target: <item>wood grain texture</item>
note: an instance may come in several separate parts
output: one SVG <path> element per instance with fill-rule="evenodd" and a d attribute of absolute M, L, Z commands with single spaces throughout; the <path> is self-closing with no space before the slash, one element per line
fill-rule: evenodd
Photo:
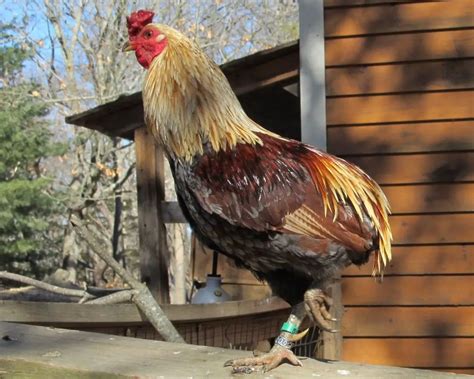
<path fill-rule="evenodd" d="M 474 275 L 440 276 L 395 276 L 385 277 L 382 283 L 375 282 L 374 278 L 362 277 L 347 277 L 342 280 L 343 300 L 344 305 L 349 306 L 382 306 L 395 305 L 426 306 L 430 305 L 435 306 L 474 305 Z"/>
<path fill-rule="evenodd" d="M 328 126 L 339 125 L 370 124 L 403 122 L 444 120 L 448 121 L 460 119 L 474 119 L 474 92 L 470 91 L 423 93 L 409 94 L 353 97 L 331 98 L 327 99 L 327 114 Z"/>
<path fill-rule="evenodd" d="M 474 183 L 453 183 L 451 184 L 431 184 L 396 186 L 384 186 L 383 190 L 387 197 L 391 206 L 392 214 L 423 213 L 432 213 L 441 212 L 445 213 L 458 212 L 474 212 Z"/>
<path fill-rule="evenodd" d="M 392 216 L 390 220 L 395 244 L 444 244 L 467 243 L 474 243 L 474 233 L 471 232 L 474 230 L 474 213 L 469 213 L 465 214 L 457 214 L 415 215 Z"/>
<path fill-rule="evenodd" d="M 342 320 L 344 312 L 344 308 L 342 298 L 342 289 L 340 276 L 337 276 L 335 281 L 331 284 L 327 290 L 328 295 L 333 299 L 334 304 L 331 305 L 329 310 L 332 317 L 333 317 L 337 320 L 331 323 L 333 329 L 337 330 L 337 333 L 332 333 L 327 331 L 321 330 L 319 339 L 322 343 L 322 346 L 316 348 L 314 355 L 317 359 L 342 360 L 343 344 Z"/>
<path fill-rule="evenodd" d="M 362 7 L 331 9 L 326 9 L 325 16 L 325 37 L 373 34 L 429 30 L 439 30 L 453 28 L 464 28 L 474 26 L 474 8 L 471 0 L 452 0 L 440 2 L 416 2 L 385 6 Z"/>
<path fill-rule="evenodd" d="M 357 157 L 348 157 L 347 159 L 360 167 L 381 185 L 398 184 L 414 184 L 441 183 L 470 182 L 474 181 L 474 152 L 459 153 L 456 152 L 452 153 L 419 154 L 407 155 L 392 155 Z"/>
<path fill-rule="evenodd" d="M 160 205 L 163 221 L 165 223 L 188 223 L 177 201 L 162 201 Z"/>
<path fill-rule="evenodd" d="M 386 275 L 430 275 L 435 274 L 439 275 L 452 274 L 474 274 L 474 245 L 466 245 L 460 244 L 458 245 L 409 246 L 397 246 L 392 249 L 393 260 L 389 263 L 385 272 Z M 343 276 L 363 276 L 370 277 L 372 270 L 371 264 L 358 267 L 353 265 L 344 270 Z"/>
<path fill-rule="evenodd" d="M 287 54 L 275 58 L 255 65 L 249 68 L 230 72 L 223 70 L 236 95 L 243 95 L 259 89 L 277 85 L 282 86 L 297 82 L 299 78 L 299 63 L 298 48 L 292 50 L 288 50 Z"/>
<path fill-rule="evenodd" d="M 465 30 L 457 30 L 399 34 L 368 36 L 328 39 L 326 41 L 326 65 L 331 66 L 362 64 L 372 64 L 434 60 L 472 57 L 474 49 L 474 28 Z"/>
<path fill-rule="evenodd" d="M 474 245 L 466 245 L 460 244 L 458 245 L 409 246 L 395 246 L 393 249 L 393 260 L 389 264 L 385 273 L 387 275 L 431 275 L 474 274 Z M 244 285 L 262 285 L 248 270 L 236 268 L 230 260 L 226 257 L 219 257 L 218 271 L 223 277 L 224 283 L 235 285 L 239 284 Z M 203 282 L 207 274 L 211 269 L 211 263 L 208 256 L 201 254 L 196 257 L 194 265 L 194 277 Z M 371 262 L 360 267 L 353 265 L 343 271 L 343 276 L 363 276 L 371 278 L 372 270 Z"/>
<path fill-rule="evenodd" d="M 141 280 L 147 284 L 154 297 L 161 303 L 169 303 L 168 265 L 169 257 L 166 241 L 166 232 L 159 206 L 164 199 L 164 157 L 163 152 L 154 142 L 153 138 L 144 127 L 135 130 L 135 143 L 137 174 L 138 221 L 140 248 L 140 264 Z"/>
<path fill-rule="evenodd" d="M 118 377 L 141 378 L 162 377 L 169 378 L 235 378 L 229 367 L 223 367 L 223 362 L 231 359 L 247 357 L 249 352 L 184 344 L 169 343 L 101 334 L 5 323 L 0 323 L 0 332 L 2 336 L 7 335 L 11 336 L 12 340 L 0 339 L 0 365 L 3 369 L 8 363 L 7 377 L 29 377 L 32 372 L 41 372 L 39 377 L 52 378 L 61 378 L 57 375 L 57 369 L 61 369 L 64 377 L 72 377 L 77 371 L 88 374 L 77 377 L 100 378 Z M 443 378 L 445 374 L 425 371 L 399 368 L 366 366 L 341 362 L 322 362 L 311 359 L 306 359 L 303 367 L 299 368 L 284 364 L 274 370 L 271 375 L 277 378 L 294 379 L 304 377 L 310 377 L 315 373 L 329 379 L 341 378 L 340 372 L 351 372 L 351 378 L 385 378 L 416 377 L 421 379 L 428 378 Z M 51 375 L 51 371 L 56 369 L 55 376 Z"/>
<path fill-rule="evenodd" d="M 132 121 L 126 118 L 119 124 L 115 124 L 115 128 L 121 128 L 127 123 L 139 121 L 143 126 L 143 109 L 141 92 L 137 92 L 129 95 L 121 95 L 115 100 L 98 106 L 80 113 L 66 117 L 66 122 L 69 123 L 86 127 L 93 129 L 92 125 L 94 125 L 100 128 L 96 130 L 103 130 L 104 126 L 107 129 L 103 123 L 109 119 L 108 117 L 117 115 L 121 111 L 125 112 L 120 115 L 121 117 L 128 116 L 132 118 Z M 137 117 L 140 111 L 141 111 L 141 117 Z M 113 128 L 111 123 L 111 130 Z"/>
<path fill-rule="evenodd" d="M 474 307 L 468 306 L 466 307 L 350 307 L 345 307 L 344 317 L 342 319 L 342 331 L 345 338 L 352 337 L 428 337 L 432 336 L 441 337 L 474 337 Z"/>
<path fill-rule="evenodd" d="M 328 128 L 328 152 L 344 157 L 349 155 L 368 154 L 411 153 L 466 150 L 474 150 L 474 121 L 448 121 L 444 122 L 412 123 L 342 127 L 334 127 Z"/>
<path fill-rule="evenodd" d="M 474 360 L 474 339 L 470 338 L 388 338 L 384 339 L 348 338 L 344 340 L 343 359 L 349 361 L 374 364 L 380 364 L 410 367 L 431 367 L 429 368 L 441 367 L 445 368 L 450 367 L 472 367 Z"/>
<path fill-rule="evenodd" d="M 434 369 L 437 371 L 445 372 L 450 373 L 462 374 L 469 375 L 474 375 L 474 367 L 472 368 L 427 368 L 430 369 Z"/>
<path fill-rule="evenodd" d="M 406 246 L 395 246 L 393 249 L 393 259 L 389 264 L 385 273 L 387 275 L 431 275 L 474 274 L 474 245 L 459 244 L 457 245 Z M 224 256 L 220 256 L 218 263 L 218 271 L 223 277 L 223 283 L 249 285 L 257 285 L 262 284 L 247 270 L 236 268 L 230 259 Z M 194 263 L 194 277 L 200 281 L 204 281 L 207 275 L 211 270 L 210 254 L 197 254 Z M 372 269 L 371 262 L 360 267 L 353 265 L 343 271 L 343 276 L 364 276 L 371 279 Z"/>
<path fill-rule="evenodd" d="M 32 302 L 8 301 L 0 301 L 0 321 L 38 324 L 47 325 L 56 325 L 72 327 L 89 326 L 103 327 L 137 325 L 149 324 L 134 304 L 95 305 L 91 304 Z M 232 301 L 219 304 L 186 304 L 182 305 L 164 304 L 162 306 L 164 312 L 171 321 L 178 324 L 200 321 L 204 322 L 228 318 L 249 317 L 271 312 L 282 311 L 289 309 L 289 305 L 279 298 L 273 297 L 266 297 L 258 300 Z"/>
<path fill-rule="evenodd" d="M 455 59 L 442 61 L 389 64 L 385 65 L 372 65 L 332 67 L 326 69 L 326 96 L 340 96 L 372 94 L 395 93 L 421 91 L 434 91 L 458 89 L 468 89 L 474 87 L 474 59 Z"/>

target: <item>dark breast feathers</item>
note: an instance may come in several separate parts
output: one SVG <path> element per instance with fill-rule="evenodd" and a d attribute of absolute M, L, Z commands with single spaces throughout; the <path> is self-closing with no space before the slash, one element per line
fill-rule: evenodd
<path fill-rule="evenodd" d="M 377 235 L 370 220 L 366 217 L 362 220 L 356 214 L 351 204 L 337 204 L 336 217 L 333 209 L 325 209 L 324 196 L 320 194 L 314 181 L 311 162 L 319 158 L 305 145 L 299 142 L 279 139 L 262 134 L 263 145 L 238 144 L 232 151 L 208 152 L 188 164 L 175 161 L 172 165 L 179 200 L 184 213 L 200 239 L 209 246 L 234 259 L 237 264 L 250 270 L 260 279 L 266 279 L 275 290 L 278 285 L 273 283 L 282 274 L 306 286 L 313 280 L 325 281 L 338 269 L 352 263 L 365 263 L 371 250 L 375 249 Z M 277 294 L 289 300 L 278 288 Z"/>

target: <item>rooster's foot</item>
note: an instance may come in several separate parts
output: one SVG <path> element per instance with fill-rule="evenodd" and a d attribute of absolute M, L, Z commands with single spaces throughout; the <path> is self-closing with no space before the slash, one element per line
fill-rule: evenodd
<path fill-rule="evenodd" d="M 302 366 L 301 362 L 292 351 L 281 346 L 275 345 L 270 352 L 254 357 L 231 360 L 227 361 L 224 365 L 225 367 L 232 366 L 232 373 L 242 373 L 249 374 L 257 371 L 262 372 L 266 372 L 275 368 L 285 361 L 287 361 L 296 366 Z"/>
<path fill-rule="evenodd" d="M 332 317 L 328 310 L 333 303 L 332 299 L 321 290 L 316 288 L 306 290 L 304 297 L 304 301 L 306 310 L 308 314 L 312 320 L 317 326 L 325 331 L 333 333 L 337 332 L 337 330 L 333 329 L 329 321 L 334 322 L 338 320 Z"/>

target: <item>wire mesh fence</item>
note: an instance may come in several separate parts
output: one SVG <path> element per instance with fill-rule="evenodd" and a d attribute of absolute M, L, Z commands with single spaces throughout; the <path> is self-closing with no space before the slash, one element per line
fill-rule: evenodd
<path fill-rule="evenodd" d="M 231 317 L 223 319 L 178 323 L 174 324 L 187 343 L 208 346 L 251 351 L 272 346 L 275 338 L 279 333 L 282 323 L 287 320 L 288 311 L 276 311 L 257 315 L 238 317 Z M 121 327 L 119 326 L 107 328 L 88 328 L 87 330 L 117 335 L 156 340 L 163 340 L 154 328 L 147 324 Z M 308 357 L 313 357 L 319 342 L 319 330 L 315 328 L 310 328 L 306 336 L 295 344 L 293 350 L 297 356 Z M 303 329 L 309 326 L 303 324 Z"/>

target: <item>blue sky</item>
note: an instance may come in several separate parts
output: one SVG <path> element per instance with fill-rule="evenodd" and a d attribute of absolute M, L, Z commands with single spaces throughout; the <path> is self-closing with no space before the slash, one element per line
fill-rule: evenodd
<path fill-rule="evenodd" d="M 48 33 L 46 20 L 37 12 L 37 8 L 35 5 L 31 5 L 31 1 L 21 0 L 14 1 L 10 0 L 4 1 L 0 1 L 0 6 L 2 7 L 2 11 L 0 14 L 0 22 L 4 24 L 15 23 L 13 22 L 22 23 L 23 16 L 27 15 L 28 18 L 27 23 L 28 23 L 27 30 L 25 31 L 29 38 L 33 41 L 43 40 Z M 32 62 L 26 62 L 25 67 L 27 75 L 34 76 L 34 67 Z M 42 49 L 46 51 L 50 47 L 47 40 L 44 40 L 44 45 Z"/>

